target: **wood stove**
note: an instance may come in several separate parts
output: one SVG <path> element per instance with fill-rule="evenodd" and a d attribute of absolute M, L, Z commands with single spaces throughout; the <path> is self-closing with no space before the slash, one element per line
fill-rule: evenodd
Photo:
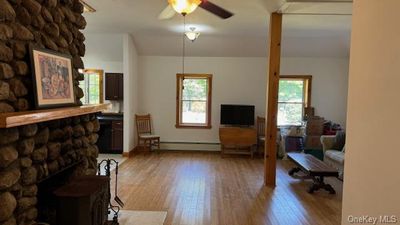
<path fill-rule="evenodd" d="M 58 202 L 57 211 L 57 225 L 103 225 L 107 222 L 108 208 L 110 200 L 109 182 L 110 178 L 106 176 L 82 176 L 77 178 L 76 178 L 68 184 L 61 187 L 54 192 Z"/>

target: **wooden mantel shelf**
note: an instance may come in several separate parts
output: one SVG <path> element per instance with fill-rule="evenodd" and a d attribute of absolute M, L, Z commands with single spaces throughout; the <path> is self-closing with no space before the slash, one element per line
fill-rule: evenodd
<path fill-rule="evenodd" d="M 8 128 L 37 123 L 59 119 L 77 116 L 99 112 L 108 109 L 109 104 L 98 104 L 94 105 L 87 105 L 78 107 L 68 107 L 51 109 L 41 110 L 34 110 L 22 112 L 6 113 L 0 113 L 0 128 Z"/>

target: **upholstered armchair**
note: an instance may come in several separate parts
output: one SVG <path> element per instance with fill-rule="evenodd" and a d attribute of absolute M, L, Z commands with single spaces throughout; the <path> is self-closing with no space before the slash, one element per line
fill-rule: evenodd
<path fill-rule="evenodd" d="M 322 135 L 321 137 L 321 141 L 324 153 L 328 150 L 333 148 L 331 147 L 333 147 L 335 143 L 336 137 L 335 135 Z"/>
<path fill-rule="evenodd" d="M 345 146 L 344 148 L 344 145 L 340 151 L 337 146 L 337 136 L 331 135 L 322 135 L 320 139 L 323 147 L 324 155 L 324 162 L 337 169 L 338 169 L 339 173 L 339 178 L 343 180 L 344 170 Z"/>

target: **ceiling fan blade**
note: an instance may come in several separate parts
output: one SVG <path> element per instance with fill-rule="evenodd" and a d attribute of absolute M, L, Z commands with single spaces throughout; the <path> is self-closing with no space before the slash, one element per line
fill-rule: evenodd
<path fill-rule="evenodd" d="M 158 19 L 160 20 L 164 20 L 171 19 L 176 13 L 176 12 L 172 7 L 172 6 L 168 4 L 168 6 L 158 15 Z"/>
<path fill-rule="evenodd" d="M 214 4 L 207 0 L 202 0 L 202 2 L 199 6 L 204 9 L 223 19 L 227 19 L 234 15 L 234 14 Z"/>

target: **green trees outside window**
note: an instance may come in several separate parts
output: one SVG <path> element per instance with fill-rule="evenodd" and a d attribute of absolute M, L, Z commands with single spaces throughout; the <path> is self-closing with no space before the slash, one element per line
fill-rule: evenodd
<path fill-rule="evenodd" d="M 103 81 L 102 77 L 103 75 L 103 71 L 101 70 L 85 70 L 81 71 L 85 79 L 79 82 L 79 87 L 83 90 L 84 94 L 84 96 L 81 100 L 83 104 L 99 104 L 103 102 Z"/>
<path fill-rule="evenodd" d="M 209 128 L 211 125 L 211 117 L 210 113 L 211 109 L 211 75 L 193 74 L 177 74 L 177 122 L 176 127 L 194 127 Z"/>
<path fill-rule="evenodd" d="M 312 76 L 282 76 L 279 81 L 278 104 L 278 126 L 301 125 L 303 121 L 304 108 L 309 106 L 310 104 L 311 77 Z"/>

